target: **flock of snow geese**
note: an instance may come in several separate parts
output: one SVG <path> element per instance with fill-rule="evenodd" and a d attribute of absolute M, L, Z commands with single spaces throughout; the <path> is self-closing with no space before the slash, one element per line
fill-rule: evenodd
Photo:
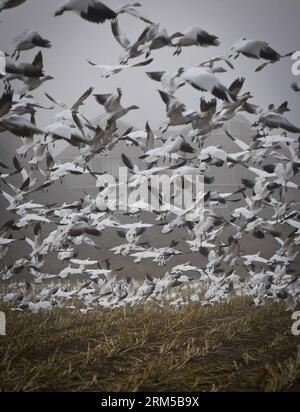
<path fill-rule="evenodd" d="M 118 120 L 139 106 L 123 107 L 121 88 L 110 94 L 93 94 L 93 86 L 82 94 L 77 101 L 69 105 L 58 101 L 48 93 L 49 107 L 36 101 L 32 93 L 54 78 L 45 74 L 42 49 L 50 48 L 52 43 L 34 30 L 28 30 L 16 38 L 12 54 L 6 55 L 6 71 L 2 78 L 4 91 L 0 99 L 0 133 L 9 132 L 18 137 L 20 145 L 10 164 L 0 162 L 1 192 L 12 218 L 1 227 L 0 246 L 0 260 L 4 262 L 5 254 L 19 242 L 26 241 L 31 250 L 27 255 L 2 268 L 1 300 L 12 303 L 14 310 L 50 310 L 54 307 L 79 309 L 83 314 L 100 306 L 112 308 L 152 301 L 160 305 L 168 304 L 177 307 L 195 302 L 206 306 L 228 299 L 234 295 L 251 295 L 253 304 L 260 305 L 271 299 L 286 301 L 289 310 L 296 308 L 300 298 L 300 278 L 296 263 L 300 245 L 299 201 L 286 201 L 287 192 L 300 190 L 294 178 L 300 171 L 299 144 L 300 129 L 287 119 L 288 101 L 278 105 L 270 104 L 267 108 L 251 103 L 252 93 L 243 91 L 246 78 L 235 78 L 229 87 L 221 81 L 218 74 L 227 71 L 234 73 L 236 59 L 242 56 L 259 62 L 257 72 L 291 55 L 291 51 L 281 54 L 264 41 L 244 39 L 237 40 L 225 56 L 214 57 L 192 68 L 177 68 L 174 72 L 146 71 L 144 81 L 153 81 L 165 106 L 166 120 L 155 135 L 148 122 L 145 130 L 118 132 Z M 98 0 L 67 0 L 54 13 L 56 17 L 71 12 L 92 23 L 111 24 L 112 34 L 124 51 L 117 65 L 107 66 L 88 61 L 105 78 L 116 75 L 123 70 L 141 70 L 152 63 L 156 49 L 171 48 L 175 57 L 186 47 L 210 47 L 215 50 L 220 44 L 219 37 L 197 26 L 169 35 L 166 29 L 143 15 L 139 2 L 113 9 Z M 158 208 L 150 210 L 145 198 L 132 204 L 127 214 L 138 222 L 124 224 L 115 217 L 113 206 L 106 202 L 111 184 L 105 183 L 105 175 L 93 171 L 90 162 L 97 155 L 106 156 L 119 141 L 139 147 L 144 168 L 140 168 L 124 153 L 121 159 L 130 172 L 129 186 L 133 191 L 156 174 L 167 173 L 174 179 L 179 176 L 204 176 L 205 191 L 188 210 L 182 210 L 161 199 Z M 121 268 L 113 268 L 102 247 L 95 242 L 105 230 L 116 231 L 124 242 L 110 251 L 127 257 L 137 264 L 148 258 L 160 266 L 169 266 L 164 276 L 156 278 L 146 273 L 143 280 L 121 276 Z M 71 174 L 78 176 L 91 175 L 100 194 L 95 198 L 89 194 L 70 204 L 40 204 L 31 197 L 42 193 Z M 209 188 L 216 178 L 208 174 L 214 168 L 233 168 L 238 166 L 249 172 L 249 178 L 242 178 L 238 189 L 235 193 L 220 193 Z M 247 143 L 228 131 L 225 124 L 239 113 L 243 113 L 250 118 L 253 133 L 251 143 Z M 277 245 L 274 255 L 267 259 L 258 251 L 246 256 L 240 242 L 251 237 L 269 242 L 271 237 Z M 143 241 L 143 233 L 154 226 L 164 235 L 171 233 L 185 233 L 185 237 L 159 249 Z M 80 112 L 82 107 L 90 97 L 106 111 L 106 126 L 95 125 Z M 122 13 L 145 22 L 146 27 L 134 42 L 121 30 Z M 52 149 L 56 141 L 64 141 L 78 150 L 78 156 L 71 162 L 57 163 Z M 199 92 L 200 110 L 191 109 L 176 97 L 176 90 L 182 87 L 192 87 Z M 178 255 L 189 256 L 178 248 L 183 241 L 192 254 L 204 257 L 206 262 L 201 268 L 186 262 L 172 267 L 172 258 Z M 229 153 L 221 146 L 209 145 L 210 135 L 218 128 L 224 128 L 224 138 L 236 145 L 236 151 Z M 55 106 L 61 109 L 50 124 L 42 130 L 35 121 L 39 110 L 52 110 Z M 51 255 L 66 265 L 59 273 L 44 273 L 45 259 Z M 80 245 L 99 249 L 100 260 L 80 259 Z M 177 135 L 166 136 L 167 129 L 184 125 L 191 127 L 188 137 Z M 19 6 L 27 0 L 0 0 L 0 12 Z M 33 49 L 40 49 L 31 63 L 20 62 L 23 52 Z M 224 206 L 241 202 L 228 219 L 221 215 Z M 151 212 L 157 223 L 144 223 L 141 219 L 142 212 Z M 22 81 L 22 89 L 16 93 L 13 86 L 15 80 Z M 30 281 L 19 280 L 24 273 L 30 274 Z M 290 86 L 296 94 L 300 90 L 296 82 Z M 225 230 L 230 233 L 226 242 L 221 237 Z"/>

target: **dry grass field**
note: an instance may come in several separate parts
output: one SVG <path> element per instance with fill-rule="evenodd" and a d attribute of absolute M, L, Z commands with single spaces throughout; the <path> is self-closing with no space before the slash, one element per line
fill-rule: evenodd
<path fill-rule="evenodd" d="M 248 298 L 235 298 L 231 302 L 204 308 L 196 304 L 177 309 L 168 307 L 162 308 L 150 303 L 130 308 L 122 308 L 113 310 L 99 309 L 85 315 L 55 308 L 50 312 L 31 313 L 11 311 L 9 307 L 1 304 L 0 309 L 7 314 L 7 337 L 0 336 L 0 390 L 5 391 L 220 391 L 298 391 L 300 387 L 300 338 L 291 334 L 291 314 L 287 312 L 284 305 L 272 303 L 262 307 L 252 307 Z"/>

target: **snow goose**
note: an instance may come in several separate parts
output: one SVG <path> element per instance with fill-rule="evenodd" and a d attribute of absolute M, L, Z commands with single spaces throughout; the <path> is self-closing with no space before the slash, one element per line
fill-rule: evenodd
<path fill-rule="evenodd" d="M 113 20 L 111 24 L 111 26 L 112 32 L 115 38 L 120 45 L 125 51 L 125 54 L 119 58 L 120 63 L 123 64 L 127 63 L 129 59 L 141 56 L 144 53 L 143 50 L 139 49 L 139 45 L 144 44 L 144 37 L 145 31 L 143 31 L 141 36 L 135 41 L 133 42 L 130 40 L 128 38 L 122 31 L 118 22 L 118 20 Z"/>
<path fill-rule="evenodd" d="M 0 0 L 0 12 L 6 9 L 14 8 L 24 3 L 27 0 Z"/>
<path fill-rule="evenodd" d="M 258 67 L 255 71 L 261 71 L 264 67 L 270 63 L 274 63 L 278 61 L 283 58 L 291 56 L 295 52 L 291 52 L 284 55 L 280 54 L 271 47 L 267 42 L 259 40 L 251 40 L 243 38 L 235 42 L 231 48 L 231 50 L 233 53 L 230 57 L 234 56 L 235 60 L 241 54 L 249 58 L 267 60 L 267 62 Z"/>
<path fill-rule="evenodd" d="M 19 137 L 26 137 L 33 138 L 37 134 L 43 134 L 43 131 L 39 129 L 36 125 L 32 123 L 28 120 L 21 116 L 14 114 L 10 113 L 0 118 L 0 130 L 3 128 L 9 131 Z"/>
<path fill-rule="evenodd" d="M 47 110 L 52 110 L 54 106 L 46 107 L 41 105 L 36 102 L 31 95 L 26 95 L 28 96 L 19 99 L 18 101 L 14 102 L 11 111 L 11 113 L 16 113 L 14 114 L 21 115 L 30 114 L 31 116 L 31 121 L 34 125 L 35 121 L 35 116 L 36 110 L 37 108 Z"/>
<path fill-rule="evenodd" d="M 118 235 L 122 238 L 126 238 L 126 239 L 129 244 L 137 243 L 139 240 L 141 236 L 146 230 L 148 228 L 153 226 L 152 224 L 148 224 L 141 222 L 137 222 L 139 223 L 124 224 L 119 226 L 117 231 Z"/>
<path fill-rule="evenodd" d="M 171 126 L 175 126 L 188 124 L 192 122 L 196 118 L 200 115 L 193 110 L 188 108 L 180 101 L 174 96 L 163 91 L 159 90 L 158 91 L 161 97 L 166 106 L 166 110 L 168 119 L 166 126 L 162 126 L 163 133 Z"/>
<path fill-rule="evenodd" d="M 298 82 L 293 82 L 291 85 L 292 90 L 296 92 L 300 92 L 300 88 L 297 83 Z"/>
<path fill-rule="evenodd" d="M 237 78 L 229 87 L 229 91 L 233 97 L 234 97 L 235 101 L 224 101 L 221 109 L 218 114 L 221 121 L 226 121 L 231 119 L 235 116 L 236 112 L 244 110 L 244 106 L 250 98 L 252 98 L 250 92 L 240 95 L 239 94 L 245 82 L 245 78 Z"/>
<path fill-rule="evenodd" d="M 281 114 L 275 113 L 271 113 L 260 116 L 259 120 L 256 124 L 262 123 L 261 124 L 265 127 L 267 127 L 272 130 L 273 129 L 280 128 L 286 131 L 293 133 L 300 133 L 300 128 L 291 123 L 288 119 Z"/>
<path fill-rule="evenodd" d="M 152 23 L 148 19 L 141 14 L 136 8 L 141 6 L 141 3 L 136 3 L 125 5 L 114 10 L 107 6 L 103 3 L 98 0 L 65 0 L 59 8 L 55 13 L 55 16 L 59 16 L 67 11 L 71 11 L 77 14 L 82 18 L 90 22 L 97 23 L 103 23 L 107 20 L 112 20 L 116 19 L 119 14 L 123 14 L 125 13 L 131 15 L 149 23 Z"/>
<path fill-rule="evenodd" d="M 31 239 L 27 237 L 25 239 L 26 241 L 30 246 L 32 250 L 30 257 L 32 257 L 35 255 L 40 253 L 41 251 L 43 241 L 42 238 L 41 227 L 41 223 L 39 222 L 35 224 L 34 225 L 34 240 Z"/>
<path fill-rule="evenodd" d="M 215 63 L 218 62 L 225 62 L 233 71 L 234 67 L 233 64 L 231 62 L 227 57 L 223 56 L 217 56 L 199 64 L 199 67 L 206 67 L 213 68 Z"/>
<path fill-rule="evenodd" d="M 24 86 L 22 88 L 19 92 L 19 93 L 21 97 L 32 91 L 36 90 L 37 89 L 46 82 L 55 79 L 51 76 L 47 75 L 48 76 L 43 76 L 39 78 L 25 78 L 24 82 Z"/>
<path fill-rule="evenodd" d="M 154 280 L 153 280 L 151 276 L 148 275 L 147 277 L 147 274 L 143 283 L 138 289 L 136 293 L 136 297 L 138 298 L 142 298 L 150 296 L 154 290 L 155 286 Z"/>
<path fill-rule="evenodd" d="M 15 39 L 15 44 L 14 49 L 15 49 L 12 55 L 12 57 L 16 56 L 16 59 L 18 59 L 20 55 L 21 51 L 29 50 L 34 48 L 37 47 L 44 48 L 48 48 L 52 47 L 50 41 L 40 36 L 40 35 L 37 31 L 33 30 L 28 30 L 27 28 L 27 30 Z"/>
<path fill-rule="evenodd" d="M 109 19 L 111 20 L 117 18 L 117 13 L 107 6 L 101 2 L 97 0 L 65 0 L 59 8 L 55 13 L 55 16 L 61 16 L 64 12 L 68 11 L 72 11 L 77 14 L 81 16 L 82 18 L 91 22 L 98 23 L 102 23 Z"/>
<path fill-rule="evenodd" d="M 181 33 L 176 34 L 173 38 L 173 45 L 177 47 L 176 52 L 175 50 L 174 55 L 180 55 L 182 47 L 186 47 L 195 45 L 204 47 L 213 46 L 219 46 L 220 44 L 217 36 L 210 34 L 206 31 L 202 29 L 198 26 L 190 27 L 181 34 Z"/>
<path fill-rule="evenodd" d="M 18 79 L 22 80 L 27 77 L 30 78 L 39 78 L 43 76 L 43 57 L 40 51 L 35 57 L 32 63 L 24 63 L 16 64 L 14 61 L 7 59 L 6 64 L 6 72 L 9 76 L 5 79 L 10 80 Z"/>
<path fill-rule="evenodd" d="M 92 236 L 99 236 L 102 234 L 98 230 L 87 222 L 83 220 L 73 223 L 68 229 L 68 234 L 72 237 L 77 237 L 82 235 L 85 234 Z"/>
<path fill-rule="evenodd" d="M 291 111 L 288 106 L 288 101 L 285 101 L 282 103 L 277 107 L 273 104 L 270 104 L 268 108 L 268 112 L 270 112 L 279 114 L 283 115 L 285 112 L 289 112 Z"/>
<path fill-rule="evenodd" d="M 60 140 L 64 140 L 72 146 L 77 147 L 87 144 L 87 141 L 83 137 L 78 131 L 75 126 L 76 125 L 66 124 L 60 121 L 61 122 L 55 122 L 51 124 L 44 129 L 44 133 L 46 137 L 51 135 L 53 141 Z"/>
<path fill-rule="evenodd" d="M 48 99 L 58 106 L 68 111 L 74 112 L 78 112 L 79 108 L 84 104 L 87 99 L 91 94 L 93 91 L 93 87 L 90 87 L 78 98 L 72 106 L 69 106 L 64 103 L 60 102 L 56 100 L 48 94 L 46 92 L 45 94 Z"/>
<path fill-rule="evenodd" d="M 201 67 L 197 67 L 193 68 L 185 69 L 183 68 L 179 69 L 179 75 L 182 80 L 184 80 L 197 90 L 202 91 L 208 91 L 216 97 L 223 100 L 230 101 L 234 101 L 235 99 L 234 95 L 229 91 L 227 87 L 223 85 L 214 73 L 216 72 L 216 69 L 209 69 Z"/>
<path fill-rule="evenodd" d="M 138 110 L 139 108 L 138 106 L 134 105 L 124 108 L 121 104 L 122 91 L 119 87 L 117 90 L 118 95 L 108 94 L 96 94 L 94 95 L 97 102 L 105 108 L 106 112 L 110 114 L 109 120 L 112 121 L 112 120 L 116 120 L 126 115 L 129 111 L 134 110 Z"/>
<path fill-rule="evenodd" d="M 169 168 L 174 170 L 172 173 L 172 176 L 170 180 L 173 181 L 177 179 L 177 177 L 186 177 L 186 181 L 190 181 L 192 183 L 191 177 L 196 176 L 203 176 L 205 185 L 206 184 L 211 184 L 215 181 L 215 177 L 208 177 L 203 175 L 204 171 L 205 168 L 201 167 L 186 166 L 180 166 L 176 165 Z"/>
<path fill-rule="evenodd" d="M 197 140 L 200 142 L 199 138 L 202 136 L 201 145 L 204 139 L 203 136 L 208 134 L 215 129 L 219 128 L 224 124 L 216 117 L 217 99 L 212 99 L 211 101 L 207 101 L 203 98 L 201 98 L 200 103 L 200 108 L 201 112 L 198 118 L 194 119 L 192 123 L 193 129 L 188 136 L 192 137 L 192 140 Z"/>
<path fill-rule="evenodd" d="M 49 181 L 54 182 L 60 179 L 60 180 L 64 177 L 70 174 L 77 175 L 82 175 L 88 172 L 83 169 L 83 168 L 78 166 L 71 162 L 65 162 L 67 163 L 60 164 L 56 164 L 50 169 L 49 170 L 50 174 Z"/>
<path fill-rule="evenodd" d="M 154 134 L 149 124 L 149 122 L 147 122 L 145 127 L 145 131 L 143 130 L 139 130 L 132 132 L 132 130 L 125 132 L 125 134 L 118 140 L 122 141 L 126 141 L 127 144 L 135 145 L 136 146 L 141 147 L 142 150 L 148 150 L 153 148 L 155 140 L 159 139 L 158 136 L 154 135 Z"/>
<path fill-rule="evenodd" d="M 185 83 L 185 81 L 180 80 L 178 72 L 174 73 L 167 72 L 163 71 L 157 71 L 155 72 L 146 72 L 147 75 L 150 79 L 161 83 L 162 88 L 168 93 L 173 95 L 178 88 L 182 87 Z"/>
<path fill-rule="evenodd" d="M 228 153 L 220 146 L 209 146 L 205 148 L 201 150 L 201 151 L 198 155 L 198 159 L 200 162 L 204 162 L 218 167 L 223 166 L 224 163 L 227 162 L 229 167 L 236 164 L 240 164 L 244 166 L 244 165 L 238 158 L 240 154 L 238 153 Z"/>
<path fill-rule="evenodd" d="M 156 175 L 161 174 L 161 172 L 168 170 L 168 167 L 148 167 L 148 168 L 144 170 L 140 170 L 137 165 L 130 160 L 125 154 L 122 154 L 121 157 L 124 164 L 128 169 L 131 175 L 128 181 L 128 187 L 132 188 L 136 188 L 140 186 L 141 184 L 145 182 L 153 176 Z"/>
<path fill-rule="evenodd" d="M 138 40 L 137 44 L 138 48 L 141 46 L 141 50 L 146 53 L 146 57 L 149 57 L 152 50 L 160 49 L 167 46 L 174 47 L 172 40 L 177 36 L 181 35 L 181 33 L 175 33 L 169 37 L 167 30 L 159 23 L 157 24 L 152 24 L 147 27 L 141 35 Z"/>
<path fill-rule="evenodd" d="M 149 150 L 139 158 L 143 159 L 147 159 L 149 158 L 154 160 L 161 157 L 163 158 L 167 158 L 171 159 L 172 154 L 176 154 L 179 152 L 187 153 L 191 154 L 195 152 L 192 146 L 187 143 L 182 135 L 175 137 L 176 138 L 171 137 L 167 140 L 165 144 L 160 147 Z"/>
<path fill-rule="evenodd" d="M 168 261 L 174 256 L 184 253 L 172 247 L 166 247 L 164 248 L 151 248 L 147 250 L 145 249 L 144 251 L 131 254 L 132 255 L 130 256 L 135 257 L 134 263 L 139 263 L 144 259 L 151 259 L 155 262 L 160 266 L 165 266 L 167 262 Z"/>
<path fill-rule="evenodd" d="M 60 123 L 65 123 L 72 127 L 77 127 L 80 131 L 85 140 L 87 137 L 87 133 L 86 129 L 93 129 L 93 127 L 87 118 L 81 115 L 79 112 L 80 107 L 84 105 L 86 101 L 93 91 L 93 87 L 90 87 L 70 106 L 64 103 L 60 102 L 52 97 L 47 93 L 45 93 L 46 97 L 53 103 L 63 109 L 63 111 L 59 113 L 55 116 L 55 122 Z"/>
<path fill-rule="evenodd" d="M 129 69 L 137 67 L 141 67 L 146 66 L 152 63 L 153 59 L 149 59 L 138 63 L 132 64 L 111 65 L 101 65 L 91 62 L 93 61 L 88 60 L 89 64 L 96 67 L 100 70 L 102 79 L 103 78 L 108 78 L 126 69 Z"/>
<path fill-rule="evenodd" d="M 94 135 L 88 142 L 88 146 L 85 147 L 83 151 L 82 149 L 79 161 L 83 161 L 84 163 L 88 162 L 96 156 L 94 155 L 109 151 L 110 151 L 118 141 L 115 137 L 114 133 L 117 129 L 115 120 L 108 120 L 107 123 L 106 129 L 104 130 L 98 125 L 95 131 Z"/>

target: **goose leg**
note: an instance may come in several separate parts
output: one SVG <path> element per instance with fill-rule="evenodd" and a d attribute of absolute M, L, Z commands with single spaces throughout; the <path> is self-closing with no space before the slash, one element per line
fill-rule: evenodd
<path fill-rule="evenodd" d="M 178 44 L 177 48 L 173 54 L 174 56 L 178 56 L 181 52 L 181 48 Z"/>

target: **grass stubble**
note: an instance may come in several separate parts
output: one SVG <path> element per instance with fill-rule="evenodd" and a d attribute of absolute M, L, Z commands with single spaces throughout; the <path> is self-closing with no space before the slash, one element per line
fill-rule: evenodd
<path fill-rule="evenodd" d="M 162 307 L 150 302 L 131 307 L 124 307 L 111 310 L 100 308 L 85 315 L 53 307 L 52 311 L 35 313 L 12 311 L 8 305 L 0 304 L 0 310 L 7 314 L 7 337 L 0 336 L 0 391 L 95 391 L 99 392 L 128 391 L 195 391 L 298 391 L 300 387 L 300 338 L 291 334 L 292 319 L 284 304 L 270 303 L 261 307 L 252 307 L 248 298 L 236 297 L 229 302 L 207 307 L 193 304 L 178 309 L 166 306 Z"/>

